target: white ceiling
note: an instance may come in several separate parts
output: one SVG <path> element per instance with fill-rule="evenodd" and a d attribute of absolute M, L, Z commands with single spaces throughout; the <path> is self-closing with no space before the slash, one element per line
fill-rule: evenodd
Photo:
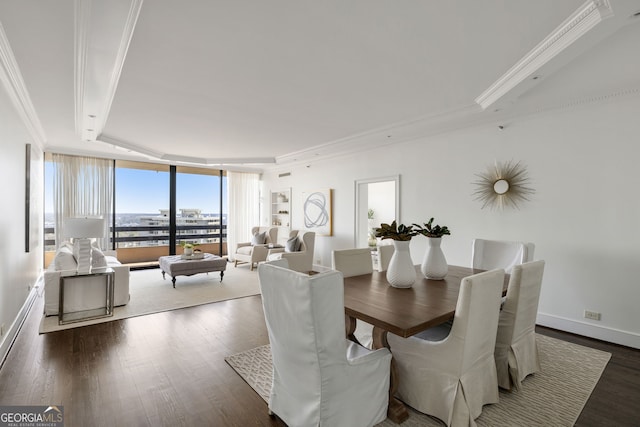
<path fill-rule="evenodd" d="M 264 167 L 300 162 L 402 141 L 476 123 L 497 121 L 519 115 L 623 93 L 637 93 L 640 89 L 640 19 L 630 17 L 640 10 L 639 0 L 515 0 L 451 1 L 401 0 L 269 0 L 222 1 L 202 0 L 56 0 L 8 0 L 0 2 L 0 78 L 34 137 L 47 151 L 180 163 Z"/>

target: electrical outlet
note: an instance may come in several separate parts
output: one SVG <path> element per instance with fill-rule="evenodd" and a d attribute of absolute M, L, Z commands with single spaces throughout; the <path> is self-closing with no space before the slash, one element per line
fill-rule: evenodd
<path fill-rule="evenodd" d="M 589 311 L 590 310 L 585 310 L 584 313 L 584 318 L 600 321 L 601 319 L 601 313 L 597 312 Z"/>

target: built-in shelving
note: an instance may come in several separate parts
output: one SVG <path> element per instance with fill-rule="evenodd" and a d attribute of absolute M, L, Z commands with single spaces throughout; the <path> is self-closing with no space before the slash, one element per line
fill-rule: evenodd
<path fill-rule="evenodd" d="M 278 227 L 278 243 L 283 244 L 285 243 L 289 236 L 291 228 L 291 188 L 283 190 L 271 192 L 271 225 L 277 227 Z"/>

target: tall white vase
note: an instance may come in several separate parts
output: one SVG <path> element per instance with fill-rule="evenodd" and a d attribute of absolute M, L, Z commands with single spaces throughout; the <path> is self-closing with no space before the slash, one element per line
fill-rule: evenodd
<path fill-rule="evenodd" d="M 444 279 L 448 272 L 448 265 L 441 247 L 441 237 L 427 237 L 429 246 L 425 254 L 421 267 L 421 272 L 427 279 L 438 280 Z"/>
<path fill-rule="evenodd" d="M 411 288 L 417 277 L 416 271 L 411 258 L 409 249 L 410 241 L 398 241 L 394 240 L 393 242 L 395 249 L 389 264 L 386 275 L 387 280 L 393 287 L 400 288 Z"/>

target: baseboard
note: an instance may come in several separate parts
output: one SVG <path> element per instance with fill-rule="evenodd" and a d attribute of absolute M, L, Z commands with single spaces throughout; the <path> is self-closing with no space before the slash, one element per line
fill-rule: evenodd
<path fill-rule="evenodd" d="M 1 368 L 12 345 L 15 340 L 37 297 L 39 288 L 43 284 L 40 282 L 41 276 L 38 282 L 32 288 L 18 314 L 5 335 L 0 342 L 0 366 Z"/>
<path fill-rule="evenodd" d="M 560 330 L 608 342 L 626 346 L 631 348 L 640 349 L 640 334 L 592 324 L 575 320 L 547 314 L 543 313 L 538 313 L 536 322 L 538 325 Z"/>

